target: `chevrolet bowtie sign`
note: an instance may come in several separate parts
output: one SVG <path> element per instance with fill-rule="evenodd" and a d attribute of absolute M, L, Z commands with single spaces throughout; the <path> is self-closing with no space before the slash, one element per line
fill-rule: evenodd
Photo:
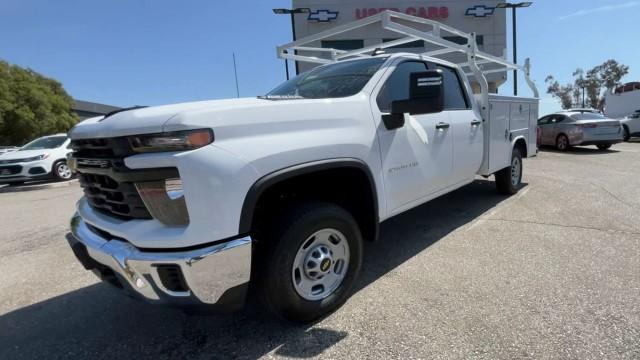
<path fill-rule="evenodd" d="M 332 11 L 324 9 L 323 10 L 319 10 L 313 11 L 309 13 L 308 18 L 309 21 L 324 22 L 329 22 L 333 20 L 337 19 L 339 11 Z"/>
<path fill-rule="evenodd" d="M 467 9 L 465 13 L 466 16 L 481 17 L 486 17 L 494 14 L 495 8 L 496 7 L 489 7 L 482 5 L 476 5 L 472 7 Z"/>

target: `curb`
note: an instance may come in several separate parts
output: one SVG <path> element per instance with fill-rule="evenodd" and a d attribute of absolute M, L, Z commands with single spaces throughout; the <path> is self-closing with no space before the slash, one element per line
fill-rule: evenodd
<path fill-rule="evenodd" d="M 40 190 L 54 188 L 68 187 L 79 182 L 77 179 L 73 179 L 65 182 L 55 182 L 39 184 L 18 186 L 19 187 L 12 186 L 8 186 L 0 187 L 0 193 L 5 193 L 20 192 Z"/>

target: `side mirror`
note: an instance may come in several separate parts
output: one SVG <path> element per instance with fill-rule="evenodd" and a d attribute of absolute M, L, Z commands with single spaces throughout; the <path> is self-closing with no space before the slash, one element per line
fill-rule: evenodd
<path fill-rule="evenodd" d="M 405 100 L 396 100 L 391 103 L 391 114 L 382 116 L 384 123 L 387 129 L 401 128 L 404 124 L 404 113 L 408 113 L 412 115 L 422 114 L 437 113 L 443 111 L 444 107 L 444 90 L 442 70 L 433 70 L 421 72 L 415 72 L 410 74 L 410 80 L 409 99 Z"/>

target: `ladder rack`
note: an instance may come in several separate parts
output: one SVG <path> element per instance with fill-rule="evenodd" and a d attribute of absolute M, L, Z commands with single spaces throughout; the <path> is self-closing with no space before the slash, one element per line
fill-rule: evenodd
<path fill-rule="evenodd" d="M 483 113 L 485 113 L 489 95 L 486 74 L 515 70 L 523 71 L 527 83 L 536 98 L 540 97 L 538 91 L 530 76 L 530 60 L 526 59 L 524 65 L 515 64 L 501 57 L 495 56 L 478 50 L 475 33 L 466 33 L 438 22 L 389 10 L 386 10 L 377 14 L 320 32 L 277 47 L 277 54 L 280 58 L 298 61 L 322 64 L 330 63 L 353 57 L 370 57 L 366 54 L 378 48 L 386 48 L 421 40 L 441 47 L 420 54 L 425 56 L 436 57 L 452 53 L 461 53 L 466 54 L 466 61 L 456 63 L 463 69 L 467 76 L 473 76 L 479 85 Z M 327 48 L 308 46 L 313 42 L 369 25 L 380 23 L 384 29 L 403 35 L 400 39 L 367 46 L 349 51 Z M 457 36 L 467 39 L 466 44 L 459 44 L 445 39 L 443 33 Z M 327 53 L 327 58 L 302 54 L 311 52 Z M 492 64 L 500 67 L 489 69 L 481 69 L 479 65 Z M 429 32 L 417 27 L 426 25 L 430 26 Z"/>

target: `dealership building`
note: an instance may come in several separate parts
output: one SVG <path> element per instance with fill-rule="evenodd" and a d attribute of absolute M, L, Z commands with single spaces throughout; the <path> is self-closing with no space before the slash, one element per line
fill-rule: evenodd
<path fill-rule="evenodd" d="M 500 1 L 459 0 L 439 1 L 411 1 L 349 0 L 345 1 L 331 0 L 292 0 L 292 8 L 308 8 L 309 12 L 295 14 L 295 38 L 300 38 L 379 13 L 381 11 L 390 10 L 434 20 L 468 33 L 475 32 L 479 50 L 500 57 L 506 57 L 506 11 L 495 7 Z M 307 45 L 310 46 L 350 50 L 394 40 L 400 36 L 396 33 L 382 29 L 379 24 L 373 24 Z M 398 51 L 407 52 L 422 52 L 438 49 L 434 45 L 420 41 L 415 41 L 384 50 L 388 52 Z M 488 74 L 490 92 L 497 92 L 497 88 L 506 81 L 506 72 Z M 439 58 L 456 62 L 465 60 L 464 54 L 448 54 Z M 307 71 L 318 64 L 298 62 L 297 66 L 298 72 Z M 443 34 L 447 40 L 461 44 L 466 43 L 466 39 L 453 35 Z M 425 31 L 431 30 L 427 25 Z"/>

